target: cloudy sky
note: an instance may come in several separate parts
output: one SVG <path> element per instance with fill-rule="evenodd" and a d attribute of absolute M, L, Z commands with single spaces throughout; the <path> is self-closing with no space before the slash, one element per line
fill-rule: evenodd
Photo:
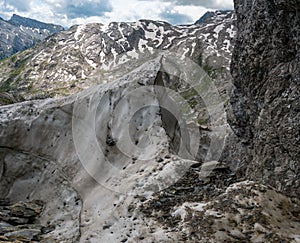
<path fill-rule="evenodd" d="M 173 24 L 182 24 L 193 23 L 203 15 L 207 11 L 219 9 L 233 9 L 233 0 L 126 0 L 40 0 L 0 0 L 0 18 L 8 19 L 15 13 L 25 17 L 33 18 L 45 22 L 61 24 L 66 27 L 76 24 L 80 24 L 94 22 L 108 23 L 114 21 L 122 21 L 126 22 L 135 21 L 139 19 L 146 19 L 161 20 L 169 22 Z"/>

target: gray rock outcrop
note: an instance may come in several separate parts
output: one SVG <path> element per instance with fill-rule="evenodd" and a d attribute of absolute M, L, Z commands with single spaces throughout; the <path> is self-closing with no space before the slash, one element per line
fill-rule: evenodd
<path fill-rule="evenodd" d="M 33 201 L 20 202 L 13 204 L 7 199 L 0 199 L 0 241 L 9 243 L 10 242 L 18 243 L 21 242 L 39 242 L 43 240 L 41 236 L 45 233 L 48 233 L 56 227 L 50 226 L 52 225 L 43 226 L 39 224 L 37 218 L 41 213 L 43 209 L 43 202 L 37 200 Z M 49 242 L 54 242 L 49 239 L 48 243 Z"/>
<path fill-rule="evenodd" d="M 253 179 L 273 186 L 286 194 L 300 196 L 300 111 L 300 38 L 299 34 L 300 30 L 300 5 L 299 1 L 242 1 L 235 1 L 238 32 L 231 67 L 234 88 L 230 101 L 232 109 L 229 113 L 229 121 L 240 142 L 238 146 L 241 150 L 232 151 L 232 163 L 238 163 L 238 173 L 247 178 Z M 243 151 L 244 158 L 239 152 Z"/>

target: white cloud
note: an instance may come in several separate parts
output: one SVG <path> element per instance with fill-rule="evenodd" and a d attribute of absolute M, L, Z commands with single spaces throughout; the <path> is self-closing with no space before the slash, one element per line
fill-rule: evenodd
<path fill-rule="evenodd" d="M 202 6 L 207 8 L 216 9 L 233 9 L 233 0 L 155 0 L 158 1 L 162 1 L 169 2 L 173 3 L 177 5 L 198 6 Z M 142 1 L 148 1 L 146 0 L 139 0 Z"/>
<path fill-rule="evenodd" d="M 118 0 L 110 0 L 113 4 L 113 11 L 109 13 L 106 14 L 109 18 L 115 21 L 135 21 L 139 19 L 159 19 L 159 15 L 163 9 L 170 6 L 170 3 L 163 3 L 147 1 L 148 2 L 143 2 L 134 0 L 130 1 L 130 4 L 128 1 Z"/>
<path fill-rule="evenodd" d="M 64 26 L 70 26 L 76 24 L 95 22 L 108 23 L 114 21 L 121 21 L 128 22 L 135 21 L 139 19 L 148 19 L 168 21 L 178 24 L 185 24 L 195 22 L 207 11 L 218 8 L 222 9 L 227 8 L 232 8 L 233 0 L 145 0 L 132 0 L 128 1 L 120 0 L 25 0 L 0 0 L 0 16 L 6 19 L 10 18 L 13 13 L 45 22 L 60 24 Z"/>
<path fill-rule="evenodd" d="M 177 5 L 179 6 L 175 6 L 174 9 L 175 10 L 182 14 L 188 14 L 193 20 L 193 22 L 195 22 L 208 11 L 211 10 L 201 6 L 182 5 Z"/>

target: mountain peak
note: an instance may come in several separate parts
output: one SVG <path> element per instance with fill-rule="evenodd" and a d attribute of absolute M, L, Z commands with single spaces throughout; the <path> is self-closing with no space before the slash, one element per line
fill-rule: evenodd
<path fill-rule="evenodd" d="M 0 48 L 0 59 L 7 57 L 17 52 L 28 48 L 32 46 L 38 42 L 53 34 L 64 30 L 63 26 L 57 25 L 44 23 L 36 20 L 20 16 L 14 13 L 10 20 L 7 21 L 1 18 L 0 19 L 1 23 L 0 30 L 0 41 L 1 39 Z"/>
<path fill-rule="evenodd" d="M 53 24 L 45 23 L 40 21 L 25 17 L 20 16 L 16 14 L 13 14 L 13 15 L 9 21 L 8 22 L 13 25 L 16 26 L 22 26 L 31 28 L 44 29 L 48 30 L 51 34 L 56 33 L 65 29 L 62 26 Z"/>
<path fill-rule="evenodd" d="M 235 12 L 232 10 L 217 10 L 215 11 L 209 11 L 204 14 L 200 19 L 195 22 L 195 24 L 200 24 L 204 23 L 211 22 L 212 19 L 217 19 L 226 17 L 227 15 L 230 16 Z"/>

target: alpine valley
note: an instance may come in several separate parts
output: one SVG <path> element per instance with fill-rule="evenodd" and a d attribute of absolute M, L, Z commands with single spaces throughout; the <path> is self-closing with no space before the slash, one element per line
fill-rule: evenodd
<path fill-rule="evenodd" d="M 222 11 L 208 12 L 194 24 L 174 26 L 163 21 L 141 20 L 134 22 L 113 22 L 107 25 L 99 23 L 73 26 L 66 30 L 59 26 L 46 24 L 14 15 L 10 21 L 0 20 L 1 57 L 0 70 L 0 242 L 196 242 L 300 242 L 300 132 L 300 51 L 300 5 L 299 1 L 235 0 L 235 11 Z"/>

